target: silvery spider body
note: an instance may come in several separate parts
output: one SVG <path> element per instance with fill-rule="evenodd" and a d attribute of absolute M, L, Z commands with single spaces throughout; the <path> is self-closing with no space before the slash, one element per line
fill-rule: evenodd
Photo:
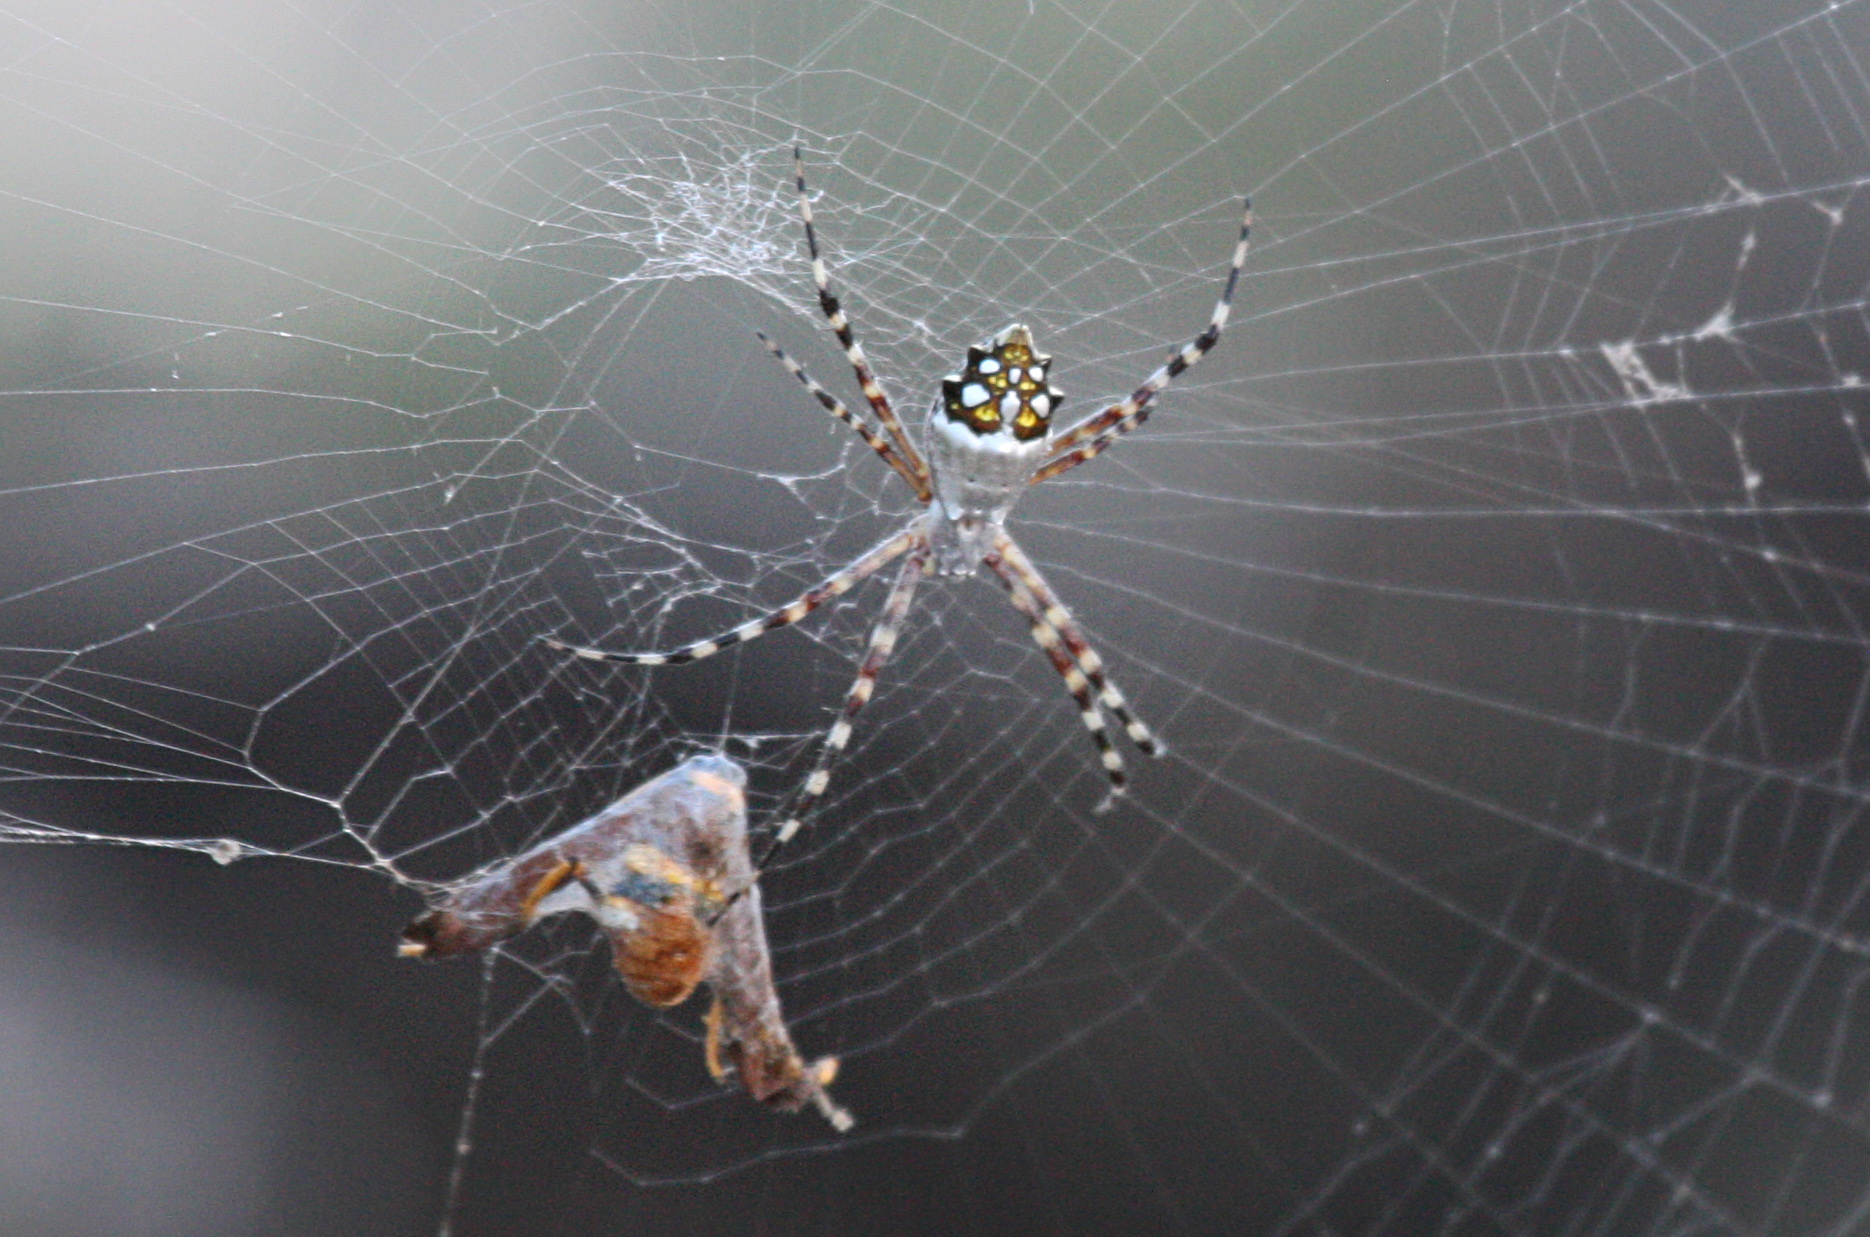
<path fill-rule="evenodd" d="M 1161 751 L 1148 727 L 1132 713 L 1072 614 L 1003 524 L 1023 491 L 1091 460 L 1145 421 L 1155 397 L 1214 346 L 1222 333 L 1247 254 L 1251 215 L 1244 199 L 1238 237 L 1219 298 L 1204 330 L 1169 356 L 1127 396 L 1055 433 L 1052 422 L 1063 396 L 1048 383 L 1051 359 L 1034 351 L 1031 331 L 1016 322 L 969 351 L 962 369 L 943 378 L 919 442 L 900 418 L 875 374 L 835 293 L 817 239 L 801 151 L 794 149 L 795 182 L 818 304 L 844 352 L 875 421 L 863 419 L 816 381 L 772 339 L 759 335 L 768 350 L 832 417 L 850 428 L 905 484 L 924 507 L 907 525 L 786 605 L 725 632 L 666 651 L 615 652 L 547 637 L 550 646 L 588 660 L 637 665 L 676 665 L 701 659 L 798 621 L 896 560 L 902 560 L 841 713 L 830 728 L 791 814 L 777 830 L 758 866 L 794 834 L 830 784 L 830 762 L 849 744 L 853 719 L 873 694 L 879 671 L 891 655 L 918 584 L 928 575 L 965 576 L 984 565 L 998 581 L 1077 705 L 1115 796 L 1127 785 L 1123 762 L 1107 732 L 1105 713 L 1116 719 L 1141 752 Z"/>
<path fill-rule="evenodd" d="M 1052 357 L 1036 353 L 1029 328 L 1016 322 L 970 351 L 961 371 L 946 376 L 930 409 L 925 440 L 937 500 L 928 517 L 937 575 L 970 575 L 987 554 L 992 538 L 1049 453 L 1051 419 L 1064 394 L 1048 382 Z"/>

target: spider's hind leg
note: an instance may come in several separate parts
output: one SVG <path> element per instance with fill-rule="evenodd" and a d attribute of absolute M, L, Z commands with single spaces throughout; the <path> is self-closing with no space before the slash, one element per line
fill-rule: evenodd
<path fill-rule="evenodd" d="M 1093 458 L 1149 418 L 1152 399 L 1180 375 L 1201 360 L 1217 343 L 1231 313 L 1231 306 L 1248 253 L 1252 222 L 1251 199 L 1243 199 L 1238 237 L 1223 288 L 1206 328 L 1193 341 L 1172 353 L 1130 396 L 1050 439 L 1048 447 L 1057 454 L 1033 474 L 1030 484 L 1039 484 Z"/>
<path fill-rule="evenodd" d="M 758 338 L 786 370 L 793 375 L 830 414 L 847 425 L 911 486 L 920 501 L 928 503 L 933 495 L 928 480 L 918 474 L 896 449 L 807 373 L 802 366 L 763 332 L 755 331 Z"/>
<path fill-rule="evenodd" d="M 799 210 L 807 241 L 813 281 L 820 307 L 845 353 L 860 387 L 876 416 L 914 477 L 912 484 L 925 502 L 930 492 L 929 468 L 874 375 L 861 345 L 857 342 L 848 317 L 831 287 L 827 268 L 819 248 L 810 198 L 805 178 L 802 148 L 794 147 L 794 171 Z"/>

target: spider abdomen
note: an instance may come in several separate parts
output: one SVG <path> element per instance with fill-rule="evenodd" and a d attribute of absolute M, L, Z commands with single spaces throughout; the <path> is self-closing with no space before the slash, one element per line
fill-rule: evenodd
<path fill-rule="evenodd" d="M 940 575 L 968 574 L 981 562 L 990 539 L 1048 454 L 1051 418 L 1064 396 L 1048 382 L 1052 358 L 1036 352 L 1029 328 L 1015 322 L 984 343 L 970 348 L 962 369 L 945 377 L 928 416 L 926 451 L 936 499 L 948 526 L 936 538 L 935 568 Z"/>
<path fill-rule="evenodd" d="M 953 518 L 993 513 L 1002 518 L 1025 490 L 1047 451 L 1043 438 L 1022 442 L 1005 432 L 980 434 L 937 411 L 929 420 L 927 448 L 938 500 Z"/>
<path fill-rule="evenodd" d="M 1048 383 L 1052 357 L 1036 353 L 1029 328 L 1015 322 L 984 343 L 970 348 L 963 369 L 943 378 L 936 413 L 983 438 L 1007 433 L 1020 443 L 1047 438 L 1052 417 L 1064 394 Z"/>
<path fill-rule="evenodd" d="M 947 417 L 939 402 L 929 418 L 926 442 L 935 495 L 931 532 L 936 547 L 935 570 L 942 575 L 969 575 L 984 556 L 989 540 L 1028 485 L 1047 450 L 1044 438 L 1022 442 L 1006 431 L 983 434 Z"/>

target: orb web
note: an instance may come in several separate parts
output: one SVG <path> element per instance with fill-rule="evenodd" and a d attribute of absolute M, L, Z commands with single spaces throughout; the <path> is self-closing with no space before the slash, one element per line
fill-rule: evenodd
<path fill-rule="evenodd" d="M 430 1229 L 556 1232 L 625 1219 L 697 1231 L 959 1230 L 1797 1234 L 1854 1232 L 1866 1209 L 1864 698 L 1866 106 L 1864 3 L 1180 5 L 1149 10 L 960 0 L 922 12 L 858 1 L 797 11 L 544 5 L 225 6 L 191 0 L 153 12 L 100 3 L 6 7 L 3 329 L 8 554 L 0 557 L 0 805 L 19 925 L 143 924 L 194 968 L 252 975 L 325 1045 L 354 1042 L 433 1153 L 400 1189 Z M 792 794 L 853 671 L 881 584 L 756 644 L 686 668 L 598 668 L 550 654 L 542 634 L 622 648 L 672 647 L 779 605 L 900 523 L 913 497 L 759 346 L 764 330 L 848 400 L 856 394 L 815 309 L 787 176 L 801 141 L 832 274 L 892 398 L 916 415 L 969 343 L 1029 322 L 1076 414 L 1122 396 L 1205 318 L 1248 189 L 1257 233 L 1227 339 L 1122 445 L 1022 502 L 1013 525 L 1169 748 L 1111 814 L 1071 704 L 990 581 L 928 586 L 819 812 L 763 884 L 780 991 L 800 1042 L 841 1058 L 852 1134 L 759 1112 L 700 1068 L 701 1010 L 632 1007 L 587 926 L 555 923 L 513 941 L 488 968 L 394 965 L 394 934 L 432 884 L 520 852 L 699 750 L 748 763 L 757 823 Z M 262 1207 L 317 1208 L 285 1184 Z"/>

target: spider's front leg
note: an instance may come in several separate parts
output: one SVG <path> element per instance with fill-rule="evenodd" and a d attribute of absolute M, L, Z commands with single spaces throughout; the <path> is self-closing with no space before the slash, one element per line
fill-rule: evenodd
<path fill-rule="evenodd" d="M 755 867 L 762 870 L 775 852 L 798 832 L 804 821 L 829 786 L 830 764 L 847 747 L 855 716 L 871 698 L 878 675 L 892 654 L 903 622 L 930 557 L 930 544 L 920 525 L 910 531 L 918 539 L 899 572 L 870 639 L 869 645 L 838 721 L 831 728 L 794 809 L 760 857 Z"/>
<path fill-rule="evenodd" d="M 983 560 L 1005 586 L 1014 605 L 1027 618 L 1033 639 L 1046 654 L 1078 706 L 1081 719 L 1098 750 L 1101 763 L 1111 784 L 1110 795 L 1098 809 L 1107 807 L 1127 790 L 1127 773 L 1122 759 L 1111 740 L 1101 712 L 1091 693 L 1090 683 L 1077 662 L 1066 648 L 1058 630 L 1046 619 L 1041 607 L 1021 582 L 1010 572 L 998 551 L 990 551 Z"/>
<path fill-rule="evenodd" d="M 1106 808 L 1127 789 L 1127 775 L 1121 757 L 1108 735 L 1100 705 L 1118 719 L 1133 742 L 1147 755 L 1158 756 L 1162 750 L 1150 729 L 1129 710 L 1126 698 L 1105 676 L 1102 662 L 1069 612 L 1010 535 L 1001 530 L 983 560 L 1007 590 L 1013 604 L 1027 620 L 1034 640 L 1048 657 L 1078 705 L 1080 717 L 1098 749 L 1101 763 L 1111 783 L 1111 794 L 1099 808 Z"/>
<path fill-rule="evenodd" d="M 1015 540 L 1001 529 L 993 544 L 1007 570 L 1003 577 L 1016 594 L 1015 601 L 1018 606 L 1018 584 L 1029 591 L 1041 616 L 1057 633 L 1091 685 L 1098 693 L 1100 703 L 1124 726 L 1128 736 L 1145 755 L 1161 755 L 1161 745 L 1149 728 L 1129 710 L 1127 699 L 1116 686 L 1107 679 L 1101 659 L 1071 613 Z"/>
<path fill-rule="evenodd" d="M 778 847 L 791 839 L 829 786 L 830 764 L 847 747 L 855 716 L 870 699 L 878 675 L 890 656 L 916 587 L 927 568 L 932 551 L 926 516 L 868 552 L 854 563 L 780 609 L 723 634 L 668 652 L 618 652 L 572 645 L 552 637 L 542 638 L 550 647 L 588 660 L 637 665 L 675 665 L 699 660 L 777 628 L 794 623 L 830 599 L 840 595 L 906 552 L 909 556 L 895 580 L 839 719 L 832 726 L 792 814 L 783 824 L 754 867 L 762 869 Z"/>

